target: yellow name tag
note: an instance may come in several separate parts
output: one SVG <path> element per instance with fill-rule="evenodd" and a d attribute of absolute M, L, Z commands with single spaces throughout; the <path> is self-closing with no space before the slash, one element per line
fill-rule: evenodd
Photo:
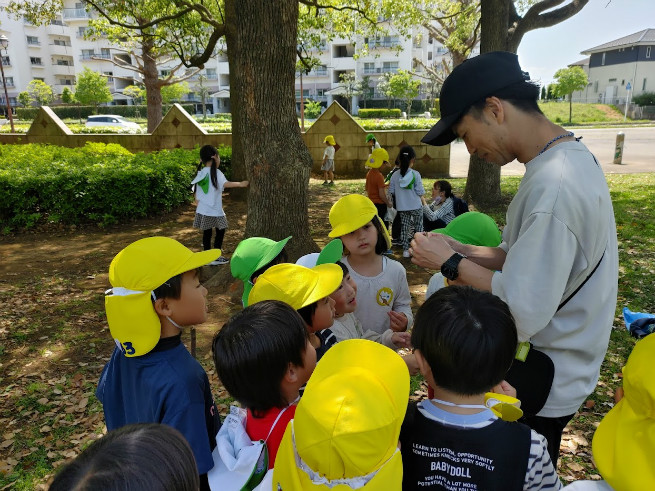
<path fill-rule="evenodd" d="M 527 356 L 530 349 L 530 343 L 528 342 L 524 342 L 519 344 L 515 357 L 515 359 L 519 360 L 523 362 L 525 361 Z"/>

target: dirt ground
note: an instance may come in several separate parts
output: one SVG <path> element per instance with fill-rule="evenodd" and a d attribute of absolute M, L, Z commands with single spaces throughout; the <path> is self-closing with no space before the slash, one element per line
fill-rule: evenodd
<path fill-rule="evenodd" d="M 55 469 L 105 432 L 102 408 L 94 394 L 99 376 L 114 347 L 106 322 L 104 311 L 104 291 L 109 288 L 108 267 L 114 255 L 131 242 L 148 236 L 163 235 L 175 238 L 193 250 L 202 250 L 200 232 L 192 228 L 194 208 L 190 204 L 170 214 L 104 229 L 93 226 L 78 227 L 48 226 L 10 236 L 0 236 L 0 489 L 44 489 Z M 203 278 L 207 279 L 217 272 L 226 280 L 208 291 L 209 320 L 196 328 L 197 346 L 196 356 L 208 373 L 219 411 L 225 415 L 231 400 L 215 376 L 210 350 L 212 336 L 232 314 L 241 309 L 242 285 L 219 267 L 205 267 Z M 331 206 L 338 198 L 354 189 L 353 184 L 326 188 L 313 179 L 310 185 L 310 225 L 316 242 L 321 248 L 328 240 L 329 223 L 327 217 Z M 574 445 L 564 467 L 560 460 L 560 472 L 569 474 L 568 481 L 587 474 L 590 458 L 587 440 L 594 428 L 586 426 L 581 430 L 576 429 L 566 436 L 562 447 Z M 228 257 L 243 237 L 246 215 L 246 203 L 232 200 L 226 194 L 224 205 L 230 225 L 225 237 L 223 251 Z M 402 258 L 402 251 L 396 248 L 394 257 L 406 267 L 414 312 L 422 302 L 430 273 Z M 182 339 L 189 347 L 191 335 L 185 332 Z M 424 395 L 424 386 L 418 389 L 417 395 Z M 575 462 L 586 463 L 584 468 Z"/>

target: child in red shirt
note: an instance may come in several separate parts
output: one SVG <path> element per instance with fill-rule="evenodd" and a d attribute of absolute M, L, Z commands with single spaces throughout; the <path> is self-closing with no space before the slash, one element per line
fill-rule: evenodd
<path fill-rule="evenodd" d="M 309 334 L 301 317 L 291 306 L 279 301 L 262 301 L 250 306 L 233 316 L 213 338 L 212 351 L 217 373 L 226 390 L 247 410 L 246 431 L 251 440 L 265 440 L 269 454 L 269 468 L 273 468 L 278 448 L 288 422 L 294 417 L 300 389 L 309 379 L 316 364 L 316 352 L 309 340 Z"/>

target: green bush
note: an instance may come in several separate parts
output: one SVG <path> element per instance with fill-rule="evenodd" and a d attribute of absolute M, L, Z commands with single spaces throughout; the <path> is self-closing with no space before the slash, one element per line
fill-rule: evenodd
<path fill-rule="evenodd" d="M 88 143 L 85 147 L 75 149 L 37 144 L 0 146 L 0 227 L 5 230 L 29 228 L 39 223 L 48 222 L 70 224 L 94 223 L 107 225 L 168 212 L 192 199 L 190 183 L 196 172 L 199 160 L 197 150 L 167 150 L 146 154 L 133 154 L 117 144 Z M 222 147 L 219 151 L 224 172 L 229 179 L 231 161 L 231 147 Z"/>
<path fill-rule="evenodd" d="M 147 113 L 147 106 L 143 105 L 118 105 L 114 106 L 98 106 L 97 114 L 113 114 L 130 118 L 140 117 L 141 118 L 146 117 Z M 95 108 L 92 106 L 49 106 L 60 119 L 85 119 L 90 115 L 95 114 Z M 33 120 L 38 113 L 39 108 L 30 107 L 28 108 L 17 108 L 16 111 L 17 118 L 24 120 Z M 194 104 L 181 105 L 190 114 L 194 114 Z M 161 112 L 164 114 L 170 109 L 171 105 L 164 105 Z"/>
<path fill-rule="evenodd" d="M 401 109 L 384 109 L 380 108 L 378 109 L 359 109 L 358 116 L 361 118 L 401 118 Z"/>
<path fill-rule="evenodd" d="M 644 93 L 634 96 L 633 101 L 636 104 L 640 106 L 655 106 L 655 92 L 644 92 Z"/>

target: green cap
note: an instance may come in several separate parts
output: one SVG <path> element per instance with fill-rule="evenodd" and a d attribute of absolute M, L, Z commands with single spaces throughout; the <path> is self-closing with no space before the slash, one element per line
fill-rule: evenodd
<path fill-rule="evenodd" d="M 493 247 L 497 247 L 501 243 L 502 239 L 501 233 L 497 225 L 492 218 L 483 213 L 477 212 L 467 212 L 458 216 L 447 224 L 445 228 L 433 230 L 436 233 L 440 233 L 449 236 L 458 241 L 464 244 Z"/>
<path fill-rule="evenodd" d="M 277 242 L 267 238 L 257 237 L 251 237 L 240 242 L 233 254 L 230 261 L 230 265 L 232 276 L 241 280 L 244 284 L 244 291 L 242 297 L 242 302 L 245 308 L 248 304 L 248 296 L 252 287 L 250 281 L 252 276 L 256 271 L 270 263 L 282 250 L 291 238 L 291 236 Z"/>
<path fill-rule="evenodd" d="M 299 258 L 296 262 L 297 265 L 301 265 L 308 268 L 312 268 L 318 265 L 325 264 L 335 263 L 341 259 L 343 255 L 343 242 L 339 239 L 334 239 L 327 244 L 320 253 L 310 253 Z"/>
<path fill-rule="evenodd" d="M 370 133 L 368 135 L 367 133 L 366 139 L 366 143 L 367 143 L 371 140 L 375 139 L 375 138 L 374 134 Z"/>

